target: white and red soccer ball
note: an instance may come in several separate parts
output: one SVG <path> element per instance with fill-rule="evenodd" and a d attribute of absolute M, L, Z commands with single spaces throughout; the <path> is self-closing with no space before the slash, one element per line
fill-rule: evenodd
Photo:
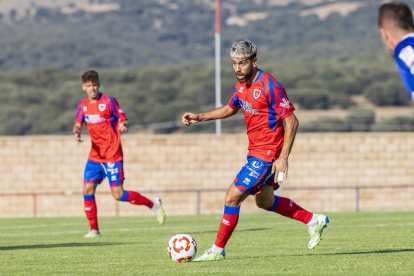
<path fill-rule="evenodd" d="M 189 262 L 193 260 L 196 255 L 197 251 L 197 244 L 194 238 L 187 234 L 177 234 L 170 239 L 167 247 L 169 256 L 173 261 L 181 263 L 182 262 Z"/>

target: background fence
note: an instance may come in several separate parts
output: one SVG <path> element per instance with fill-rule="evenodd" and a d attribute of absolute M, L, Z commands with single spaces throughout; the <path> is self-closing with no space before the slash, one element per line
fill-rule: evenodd
<path fill-rule="evenodd" d="M 355 208 L 355 212 L 363 211 L 360 207 L 361 203 L 360 192 L 362 190 L 376 190 L 376 192 L 383 193 L 384 189 L 390 190 L 397 189 L 413 189 L 414 185 L 387 185 L 381 186 L 378 185 L 374 186 L 366 186 L 344 187 L 285 187 L 280 189 L 287 191 L 303 191 L 312 190 L 316 191 L 320 190 L 324 191 L 329 190 L 353 190 L 355 193 L 355 198 L 354 202 L 348 202 L 348 204 L 354 203 Z M 0 193 L 0 198 L 17 197 L 32 197 L 32 217 L 38 217 L 38 197 L 54 197 L 77 196 L 81 197 L 83 193 L 77 192 L 41 192 L 39 193 L 34 192 L 30 193 Z M 160 196 L 177 193 L 193 193 L 196 199 L 196 208 L 190 211 L 190 215 L 202 215 L 203 213 L 201 206 L 201 195 L 205 193 L 220 192 L 225 193 L 227 189 L 191 189 L 189 190 L 170 190 L 148 191 L 140 191 L 145 194 L 156 194 Z M 115 200 L 114 201 L 114 216 L 120 216 L 120 202 Z M 101 192 L 96 195 L 98 196 L 103 195 L 110 195 L 110 192 Z M 281 191 L 276 193 L 280 195 Z"/>
<path fill-rule="evenodd" d="M 414 169 L 414 133 L 299 133 L 289 159 L 289 179 L 283 184 L 282 196 L 289 197 L 303 207 L 316 212 L 334 212 L 414 210 Z M 162 199 L 168 215 L 188 215 L 222 213 L 225 191 L 246 161 L 248 140 L 245 134 L 228 134 L 218 137 L 209 134 L 187 135 L 152 135 L 130 134 L 122 136 L 124 153 L 125 189 L 138 191 L 147 197 L 158 196 Z M 83 216 L 83 200 L 82 196 L 83 172 L 90 147 L 87 135 L 83 143 L 76 142 L 72 136 L 62 135 L 58 136 L 30 136 L 0 137 L 0 173 L 2 180 L 0 184 L 0 217 L 18 217 Z M 117 203 L 110 194 L 105 180 L 98 189 L 97 196 L 98 211 L 101 216 L 151 216 L 151 211 L 128 204 Z M 242 212 L 260 212 L 251 197 L 243 203 Z"/>

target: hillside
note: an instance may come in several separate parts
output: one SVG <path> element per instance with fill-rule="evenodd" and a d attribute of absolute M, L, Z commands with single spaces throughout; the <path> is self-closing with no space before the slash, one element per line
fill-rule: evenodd
<path fill-rule="evenodd" d="M 127 114 L 133 126 L 132 131 L 148 131 L 148 125 L 157 132 L 168 133 L 178 131 L 204 132 L 214 130 L 214 124 L 197 125 L 191 128 L 181 128 L 176 122 L 184 111 L 202 112 L 214 108 L 214 0 L 191 1 L 183 0 L 121 0 L 117 1 L 107 0 L 26 0 L 0 1 L 0 36 L 0 121 L 0 135 L 17 135 L 71 132 L 76 104 L 86 95 L 80 88 L 80 75 L 87 69 L 98 69 L 102 77 L 102 92 L 115 96 Z M 233 91 L 235 80 L 228 55 L 229 48 L 234 41 L 249 38 L 259 46 L 259 67 L 272 73 L 287 89 L 289 98 L 297 109 L 296 113 L 301 122 L 300 131 L 414 131 L 414 118 L 411 111 L 412 103 L 401 82 L 394 62 L 386 53 L 380 41 L 377 25 L 378 1 L 292 0 L 222 0 L 222 103 L 226 103 Z M 227 132 L 245 131 L 244 123 L 239 113 L 234 120 L 225 120 L 223 126 Z M 414 0 L 409 3 L 414 7 Z"/>
<path fill-rule="evenodd" d="M 0 1 L 1 20 L 5 21 L 0 26 L 0 70 L 29 70 L 47 67 L 54 67 L 75 70 L 128 67 L 137 67 L 206 61 L 210 62 L 214 56 L 214 1 L 160 0 L 142 0 L 138 1 L 126 0 L 16 0 L 12 1 Z M 249 38 L 259 46 L 259 57 L 265 60 L 286 61 L 307 58 L 358 57 L 366 55 L 383 55 L 384 51 L 379 39 L 377 27 L 377 11 L 380 1 L 372 0 L 359 1 L 311 0 L 300 1 L 288 0 L 222 0 L 222 55 L 227 61 L 229 48 L 234 41 Z M 406 1 L 414 6 L 414 0 Z"/>

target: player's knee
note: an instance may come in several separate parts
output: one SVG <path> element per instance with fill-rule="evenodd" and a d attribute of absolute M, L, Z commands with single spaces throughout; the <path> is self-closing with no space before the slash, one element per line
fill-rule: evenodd
<path fill-rule="evenodd" d="M 224 201 L 224 204 L 227 206 L 237 206 L 238 204 L 238 199 L 233 196 L 229 194 L 226 194 Z"/>
<path fill-rule="evenodd" d="M 273 204 L 270 203 L 265 201 L 256 201 L 256 203 L 257 207 L 262 209 L 267 210 L 272 207 Z"/>
<path fill-rule="evenodd" d="M 83 194 L 88 195 L 94 194 L 95 192 L 94 186 L 92 185 L 84 185 L 83 192 Z"/>
<path fill-rule="evenodd" d="M 115 199 L 119 201 L 121 199 L 122 195 L 122 193 L 116 191 L 112 191 L 112 195 L 114 198 Z"/>

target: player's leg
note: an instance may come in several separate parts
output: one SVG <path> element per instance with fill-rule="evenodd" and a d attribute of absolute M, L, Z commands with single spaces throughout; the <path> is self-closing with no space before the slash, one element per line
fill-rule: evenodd
<path fill-rule="evenodd" d="M 231 236 L 237 224 L 239 216 L 240 206 L 245 199 L 250 195 L 254 195 L 260 191 L 271 170 L 272 163 L 261 160 L 252 156 L 248 156 L 248 162 L 240 171 L 232 184 L 227 191 L 225 199 L 224 214 L 218 232 L 216 241 L 211 249 L 207 250 L 204 254 L 194 261 L 198 261 L 221 260 L 225 258 L 224 247 Z"/>
<path fill-rule="evenodd" d="M 314 215 L 310 212 L 304 209 L 291 200 L 291 199 L 274 195 L 274 189 L 272 185 L 265 184 L 261 192 L 255 195 L 256 205 L 260 208 L 273 212 L 277 213 L 283 216 L 300 221 L 308 225 Z"/>
<path fill-rule="evenodd" d="M 123 167 L 123 161 L 119 162 L 111 163 L 105 163 L 106 170 L 110 185 L 112 194 L 115 199 L 124 202 L 128 202 L 135 205 L 142 205 L 146 206 L 152 210 L 156 216 L 159 223 L 164 225 L 166 217 L 162 205 L 160 198 L 156 198 L 152 201 L 146 197 L 137 192 L 123 189 L 124 176 Z"/>
<path fill-rule="evenodd" d="M 217 235 L 216 241 L 210 249 L 206 250 L 204 254 L 194 260 L 195 261 L 206 261 L 223 260 L 225 257 L 225 252 L 224 248 L 226 244 L 230 238 L 233 232 L 237 225 L 239 216 L 240 208 L 242 203 L 249 195 L 241 192 L 237 189 L 233 182 L 227 190 L 224 202 L 224 212 Z"/>
<path fill-rule="evenodd" d="M 83 198 L 84 196 L 84 207 L 85 213 L 90 225 L 90 229 L 89 233 L 84 236 L 88 238 L 100 237 L 100 235 L 97 217 L 97 207 L 95 199 L 95 193 L 97 186 L 102 180 L 105 176 L 104 172 L 101 167 L 100 163 L 95 162 L 88 160 L 85 168 L 84 177 Z"/>
<path fill-rule="evenodd" d="M 273 179 L 271 178 L 269 182 L 265 184 L 261 192 L 255 196 L 256 203 L 258 207 L 264 209 L 268 211 L 277 213 L 283 216 L 291 218 L 302 222 L 308 226 L 308 231 L 311 236 L 311 239 L 308 245 L 308 249 L 312 249 L 319 244 L 322 235 L 323 229 L 327 227 L 329 220 L 327 216 L 319 214 L 314 214 L 304 209 L 291 200 L 291 199 L 274 195 Z"/>

